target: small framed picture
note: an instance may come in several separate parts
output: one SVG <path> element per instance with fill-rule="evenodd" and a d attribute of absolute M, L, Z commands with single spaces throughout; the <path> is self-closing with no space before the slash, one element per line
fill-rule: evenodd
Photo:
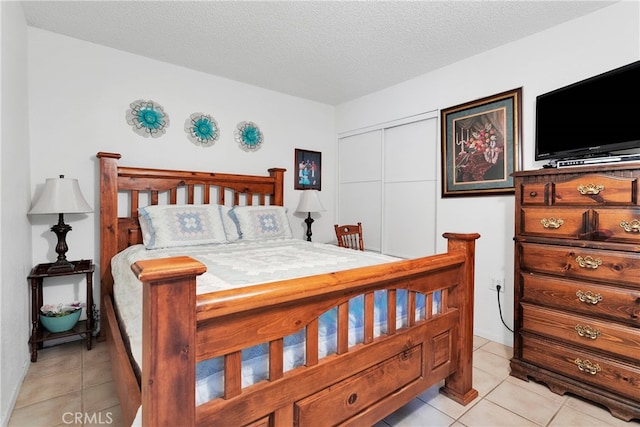
<path fill-rule="evenodd" d="M 320 191 L 321 189 L 321 152 L 312 151 L 299 149 L 295 149 L 295 164 L 294 168 L 295 174 L 295 183 L 294 188 L 298 190 L 314 189 Z"/>

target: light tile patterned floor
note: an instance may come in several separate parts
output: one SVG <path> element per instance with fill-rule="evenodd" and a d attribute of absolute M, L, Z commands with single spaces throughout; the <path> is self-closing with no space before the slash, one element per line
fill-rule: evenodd
<path fill-rule="evenodd" d="M 542 426 L 565 427 L 590 426 L 640 426 L 639 422 L 627 423 L 611 416 L 607 410 L 574 397 L 556 395 L 540 384 L 522 381 L 509 376 L 508 360 L 513 352 L 511 348 L 475 336 L 474 345 L 473 382 L 480 396 L 465 407 L 437 393 L 439 386 L 434 386 L 378 424 L 374 427 L 479 426 Z M 108 350 L 105 343 L 97 343 L 91 351 L 87 351 L 83 342 L 79 341 L 45 349 L 39 352 L 38 362 L 31 365 L 22 387 L 8 427 L 122 425 L 119 407 L 110 371 Z"/>

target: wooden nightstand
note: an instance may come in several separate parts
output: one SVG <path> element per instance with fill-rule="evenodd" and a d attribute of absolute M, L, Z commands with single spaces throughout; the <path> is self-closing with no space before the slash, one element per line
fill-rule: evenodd
<path fill-rule="evenodd" d="M 87 349 L 91 351 L 94 326 L 94 310 L 92 286 L 93 275 L 95 267 L 91 260 L 80 260 L 78 261 L 73 261 L 74 269 L 69 271 L 57 272 L 55 271 L 49 272 L 52 263 L 39 264 L 34 267 L 28 277 L 29 283 L 31 287 L 32 329 L 31 336 L 29 341 L 31 349 L 31 362 L 37 362 L 37 351 L 42 348 L 44 341 L 76 335 L 81 335 L 85 337 L 87 341 Z M 82 274 L 86 275 L 86 310 L 87 320 L 80 321 L 71 330 L 57 333 L 52 333 L 48 331 L 40 325 L 40 308 L 43 304 L 43 295 L 42 286 L 45 278 L 72 275 L 77 275 Z"/>

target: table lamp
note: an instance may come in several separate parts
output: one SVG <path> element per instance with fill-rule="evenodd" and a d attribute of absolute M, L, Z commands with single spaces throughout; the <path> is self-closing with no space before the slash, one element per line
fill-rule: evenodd
<path fill-rule="evenodd" d="M 58 241 L 56 247 L 56 251 L 58 255 L 57 261 L 51 265 L 48 272 L 65 272 L 74 270 L 74 265 L 66 259 L 66 252 L 69 250 L 66 242 L 66 235 L 72 228 L 68 225 L 64 223 L 64 214 L 77 213 L 89 213 L 93 212 L 92 208 L 88 205 L 81 192 L 77 179 L 65 178 L 63 174 L 57 178 L 48 178 L 40 195 L 34 203 L 28 214 L 58 214 L 58 223 L 50 228 L 56 234 Z"/>
<path fill-rule="evenodd" d="M 312 232 L 311 229 L 311 225 L 315 220 L 311 217 L 311 213 L 322 212 L 326 211 L 326 210 L 321 203 L 319 198 L 319 194 L 317 190 L 303 190 L 296 212 L 307 212 L 308 215 L 304 222 L 307 224 L 307 230 L 306 234 L 307 238 L 307 241 L 311 241 Z"/>

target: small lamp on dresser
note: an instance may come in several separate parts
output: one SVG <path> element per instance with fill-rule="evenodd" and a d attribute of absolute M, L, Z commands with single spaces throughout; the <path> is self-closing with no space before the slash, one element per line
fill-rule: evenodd
<path fill-rule="evenodd" d="M 73 271 L 75 266 L 66 259 L 66 253 L 68 250 L 68 246 L 66 242 L 66 235 L 72 228 L 68 225 L 64 223 L 64 214 L 90 213 L 94 212 L 82 195 L 77 179 L 65 178 L 63 174 L 57 178 L 51 178 L 47 179 L 44 187 L 38 198 L 34 202 L 32 207 L 28 214 L 39 214 L 58 215 L 58 223 L 50 228 L 56 234 L 58 241 L 56 247 L 56 251 L 58 255 L 57 261 L 51 265 L 48 272 L 60 272 Z"/>
<path fill-rule="evenodd" d="M 311 241 L 312 232 L 311 229 L 311 225 L 315 220 L 311 217 L 311 213 L 323 212 L 326 211 L 321 202 L 319 198 L 319 192 L 316 190 L 303 190 L 300 199 L 296 212 L 306 212 L 308 215 L 304 222 L 307 224 L 307 230 L 306 234 L 307 238 L 307 241 Z"/>

